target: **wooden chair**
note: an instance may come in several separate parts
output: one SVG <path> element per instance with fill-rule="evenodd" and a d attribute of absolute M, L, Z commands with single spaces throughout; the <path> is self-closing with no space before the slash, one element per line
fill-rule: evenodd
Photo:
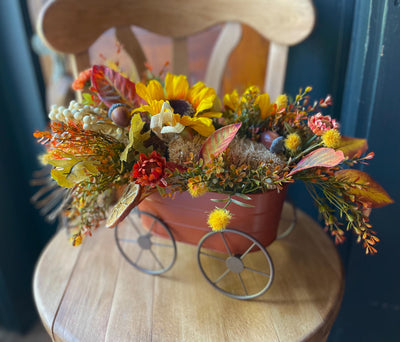
<path fill-rule="evenodd" d="M 343 274 L 340 259 L 331 241 L 314 221 L 299 210 L 298 227 L 289 237 L 273 244 L 271 249 L 278 272 L 273 288 L 264 298 L 250 302 L 235 301 L 205 286 L 193 258 L 178 258 L 177 263 L 168 276 L 154 277 L 133 270 L 129 264 L 123 261 L 109 230 L 101 229 L 79 248 L 71 247 L 63 232 L 58 233 L 47 246 L 37 264 L 33 286 L 36 304 L 43 323 L 54 341 L 145 341 L 152 340 L 175 341 L 185 340 L 208 341 L 242 340 L 295 341 L 325 341 L 338 312 L 343 292 Z M 173 51 L 172 68 L 173 73 L 188 74 L 188 60 L 187 45 L 188 37 L 218 24 L 225 23 L 210 58 L 205 78 L 206 84 L 219 90 L 225 66 L 231 53 L 241 38 L 241 23 L 248 25 L 270 42 L 265 79 L 265 89 L 273 99 L 282 92 L 287 61 L 288 47 L 301 41 L 309 35 L 314 24 L 315 16 L 311 0 L 80 0 L 53 0 L 48 3 L 41 13 L 38 30 L 44 40 L 54 49 L 71 55 L 74 74 L 90 66 L 88 49 L 104 31 L 115 26 L 116 36 L 130 55 L 139 75 L 143 71 L 146 58 L 130 26 L 134 25 L 172 38 Z M 182 255 L 195 255 L 196 246 L 182 244 L 178 247 Z"/>
<path fill-rule="evenodd" d="M 283 91 L 288 51 L 288 47 L 304 40 L 310 33 L 314 25 L 315 15 L 312 0 L 235 0 L 185 0 L 148 0 L 144 1 L 132 0 L 51 0 L 43 9 L 39 18 L 38 31 L 44 41 L 55 50 L 72 55 L 72 67 L 75 75 L 91 65 L 88 50 L 91 45 L 107 30 L 114 27 L 117 39 L 132 58 L 138 74 L 144 72 L 146 58 L 136 37 L 131 29 L 131 24 L 158 34 L 172 37 L 172 72 L 188 75 L 188 60 L 187 41 L 188 37 L 218 24 L 226 23 L 221 31 L 210 57 L 204 81 L 209 86 L 213 87 L 219 92 L 226 63 L 231 53 L 241 38 L 241 23 L 248 25 L 270 42 L 268 63 L 266 69 L 264 89 L 273 99 Z"/>

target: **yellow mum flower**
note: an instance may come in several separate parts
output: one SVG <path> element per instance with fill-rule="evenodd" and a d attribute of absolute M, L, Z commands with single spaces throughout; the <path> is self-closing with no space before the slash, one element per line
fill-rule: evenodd
<path fill-rule="evenodd" d="M 287 95 L 283 94 L 281 95 L 280 95 L 276 98 L 275 103 L 277 106 L 278 111 L 279 109 L 286 108 L 288 101 Z"/>
<path fill-rule="evenodd" d="M 182 75 L 179 76 L 167 73 L 164 87 L 156 80 L 152 80 L 146 85 L 143 83 L 136 83 L 136 93 L 148 103 L 135 110 L 138 111 L 147 111 L 151 116 L 160 114 L 164 103 L 168 102 L 173 111 L 174 124 L 180 124 L 184 126 L 190 127 L 203 136 L 208 136 L 214 132 L 215 128 L 212 122 L 212 118 L 218 118 L 222 116 L 222 113 L 213 111 L 213 107 L 217 97 L 215 90 L 206 86 L 201 82 L 196 83 L 194 86 L 190 87 L 186 77 Z"/>
<path fill-rule="evenodd" d="M 245 91 L 242 97 L 249 95 L 252 97 L 258 96 L 260 94 L 260 90 L 258 86 L 252 85 L 253 86 L 249 86 Z"/>
<path fill-rule="evenodd" d="M 335 148 L 339 146 L 341 141 L 341 136 L 338 130 L 334 129 L 330 129 L 325 132 L 324 133 L 321 137 L 323 142 L 325 146 L 331 148 Z"/>
<path fill-rule="evenodd" d="M 301 143 L 301 139 L 299 135 L 296 133 L 292 133 L 288 135 L 285 141 L 285 146 L 289 151 L 294 152 L 297 150 Z"/>
<path fill-rule="evenodd" d="M 188 181 L 188 190 L 191 196 L 195 198 L 199 197 L 203 195 L 207 192 L 208 192 L 208 189 L 205 183 L 196 183 Z"/>
<path fill-rule="evenodd" d="M 232 215 L 227 209 L 219 208 L 215 208 L 210 214 L 208 218 L 208 224 L 212 229 L 214 231 L 225 229 L 229 223 L 232 217 Z"/>

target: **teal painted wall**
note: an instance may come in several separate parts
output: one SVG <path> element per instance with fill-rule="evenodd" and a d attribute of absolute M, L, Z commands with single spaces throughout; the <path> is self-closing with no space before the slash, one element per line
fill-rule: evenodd
<path fill-rule="evenodd" d="M 345 86 L 345 93 L 342 110 L 343 118 L 343 128 L 346 134 L 368 138 L 370 147 L 377 155 L 365 169 L 388 190 L 396 204 L 376 210 L 371 217 L 371 221 L 381 240 L 379 244 L 379 253 L 374 257 L 365 256 L 358 252 L 359 246 L 352 247 L 347 266 L 347 287 L 341 312 L 332 335 L 332 341 L 378 341 L 391 342 L 400 341 L 400 250 L 397 245 L 400 240 L 400 226 L 398 218 L 400 211 L 400 49 L 400 2 L 395 0 L 370 1 L 360 0 L 356 3 L 352 44 Z"/>
<path fill-rule="evenodd" d="M 40 92 L 31 53 L 29 49 L 29 38 L 25 29 L 22 10 L 18 1 L 12 0 L 2 0 L 0 4 L 0 113 L 1 120 L 0 131 L 0 327 L 24 332 L 37 317 L 32 297 L 31 285 L 34 265 L 42 248 L 54 230 L 46 224 L 30 203 L 29 199 L 34 191 L 29 184 L 33 171 L 39 168 L 36 157 L 39 151 L 39 147 L 33 139 L 32 134 L 36 129 L 44 128 L 45 121 Z"/>
<path fill-rule="evenodd" d="M 314 1 L 318 15 L 318 21 L 312 36 L 300 45 L 290 51 L 286 90 L 293 95 L 299 86 L 313 85 L 315 90 L 313 94 L 318 98 L 328 93 L 333 95 L 335 102 L 332 114 L 342 122 L 342 131 L 345 135 L 368 138 L 370 150 L 375 152 L 376 156 L 365 169 L 377 181 L 386 188 L 396 203 L 372 212 L 371 222 L 382 241 L 378 245 L 379 253 L 374 256 L 366 256 L 359 245 L 356 245 L 351 237 L 344 245 L 339 247 L 346 271 L 346 290 L 341 310 L 328 341 L 355 342 L 376 341 L 383 342 L 400 341 L 400 250 L 397 245 L 400 240 L 400 226 L 397 215 L 400 211 L 400 39 L 400 0 L 341 0 L 331 1 Z M 297 186 L 291 189 L 291 195 L 298 205 L 316 218 L 316 212 L 301 186 Z"/>

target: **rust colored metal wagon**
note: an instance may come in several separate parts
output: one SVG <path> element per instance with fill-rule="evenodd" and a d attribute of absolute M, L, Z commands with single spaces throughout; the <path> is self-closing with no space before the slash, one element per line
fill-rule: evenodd
<path fill-rule="evenodd" d="M 258 194 L 252 194 L 252 207 L 241 207 L 233 204 L 229 208 L 233 215 L 229 228 L 219 231 L 212 231 L 207 225 L 208 213 L 214 208 L 211 199 L 222 199 L 228 197 L 224 194 L 208 193 L 199 198 L 194 199 L 187 193 L 179 194 L 173 199 L 161 197 L 158 193 L 152 194 L 128 215 L 129 224 L 119 224 L 115 229 L 115 237 L 118 248 L 126 260 L 133 266 L 143 272 L 155 275 L 168 271 L 175 263 L 177 256 L 177 241 L 197 246 L 197 259 L 200 270 L 208 282 L 216 289 L 228 296 L 239 299 L 251 299 L 264 294 L 271 286 L 274 276 L 274 269 L 272 260 L 266 249 L 273 241 L 286 235 L 294 228 L 296 221 L 296 212 L 293 206 L 290 210 L 290 218 L 284 222 L 285 227 L 279 227 L 285 232 L 278 234 L 278 226 L 282 226 L 281 215 L 286 195 L 286 187 L 278 193 L 276 190 Z"/>

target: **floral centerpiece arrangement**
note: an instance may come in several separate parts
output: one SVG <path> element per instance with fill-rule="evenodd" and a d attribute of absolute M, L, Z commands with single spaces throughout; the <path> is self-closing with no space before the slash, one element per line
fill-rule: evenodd
<path fill-rule="evenodd" d="M 291 102 L 285 94 L 273 100 L 256 86 L 250 86 L 240 96 L 236 90 L 219 100 L 215 90 L 200 82 L 190 86 L 185 76 L 167 73 L 165 79 L 151 74 L 145 81 L 134 83 L 121 73 L 105 66 L 94 66 L 82 73 L 72 86 L 82 92 L 82 102 L 71 101 L 68 108 L 53 106 L 49 115 L 51 121 L 50 130 L 33 134 L 48 149 L 41 158 L 42 162 L 52 166 L 51 177 L 66 190 L 64 200 L 57 209 L 76 225 L 76 230 L 71 239 L 76 246 L 108 217 L 107 226 L 111 227 L 123 220 L 130 210 L 156 190 L 163 196 L 172 196 L 176 193 L 187 191 L 195 198 L 209 192 L 226 194 L 226 199 L 219 200 L 219 206 L 210 211 L 207 224 L 214 230 L 226 229 L 232 216 L 230 205 L 251 206 L 251 194 L 282 190 L 285 184 L 300 181 L 304 182 L 321 215 L 326 227 L 339 243 L 345 240 L 345 230 L 354 232 L 368 254 L 376 253 L 374 245 L 379 241 L 368 220 L 371 208 L 383 206 L 392 202 L 388 194 L 367 173 L 350 167 L 365 163 L 375 155 L 367 153 L 366 140 L 340 136 L 339 123 L 323 112 L 332 102 L 330 97 L 310 103 L 310 87 L 304 88 Z"/>

